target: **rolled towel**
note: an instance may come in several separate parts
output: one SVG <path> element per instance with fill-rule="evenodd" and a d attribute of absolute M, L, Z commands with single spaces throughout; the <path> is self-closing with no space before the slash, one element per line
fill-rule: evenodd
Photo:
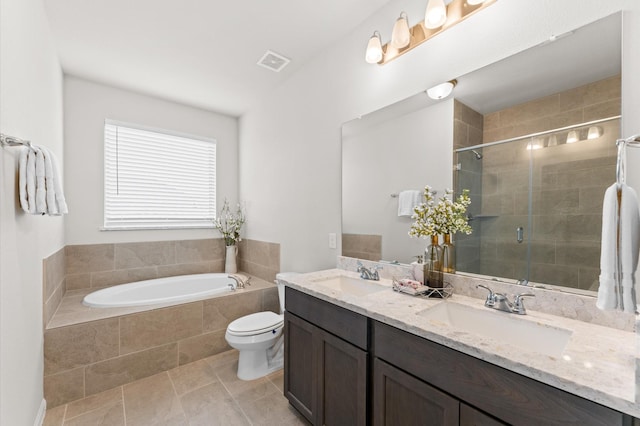
<path fill-rule="evenodd" d="M 28 201 L 28 208 L 26 211 L 31 214 L 36 214 L 36 152 L 32 149 L 28 149 L 27 157 L 26 170 L 26 197 Z"/>
<path fill-rule="evenodd" d="M 36 158 L 35 170 L 36 174 L 36 195 L 35 199 L 36 209 L 36 213 L 41 214 L 47 214 L 47 207 L 46 200 L 47 192 L 45 174 L 45 164 L 44 151 L 38 147 L 34 146 L 33 148 L 35 152 Z"/>
<path fill-rule="evenodd" d="M 54 154 L 50 151 L 48 151 L 50 157 L 52 168 L 51 170 L 53 179 L 55 193 L 55 197 L 57 204 L 58 214 L 63 215 L 68 213 L 68 208 L 64 194 L 61 180 L 58 168 L 57 160 Z"/>
<path fill-rule="evenodd" d="M 29 213 L 29 200 L 27 194 L 27 162 L 30 149 L 29 147 L 22 147 L 20 154 L 19 161 L 19 190 L 20 204 L 22 208 L 25 212 Z"/>

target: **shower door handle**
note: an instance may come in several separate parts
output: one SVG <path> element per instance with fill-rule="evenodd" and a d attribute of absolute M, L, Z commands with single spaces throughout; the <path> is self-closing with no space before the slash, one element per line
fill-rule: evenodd
<path fill-rule="evenodd" d="M 522 227 L 517 227 L 516 230 L 516 238 L 518 243 L 522 243 L 524 239 L 524 228 Z"/>

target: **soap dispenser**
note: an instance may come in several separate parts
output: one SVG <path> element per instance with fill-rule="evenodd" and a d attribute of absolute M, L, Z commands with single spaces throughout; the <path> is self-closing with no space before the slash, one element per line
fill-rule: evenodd
<path fill-rule="evenodd" d="M 413 256 L 417 259 L 411 263 L 411 267 L 413 279 L 420 282 L 424 284 L 424 259 L 423 255 Z"/>

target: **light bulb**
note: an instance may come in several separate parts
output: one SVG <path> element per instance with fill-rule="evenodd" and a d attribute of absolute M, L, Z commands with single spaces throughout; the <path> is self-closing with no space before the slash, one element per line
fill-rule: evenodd
<path fill-rule="evenodd" d="M 396 48 L 399 49 L 406 47 L 410 43 L 411 35 L 408 22 L 407 15 L 405 12 L 401 12 L 400 17 L 396 21 L 393 27 L 391 39 L 391 45 Z"/>
<path fill-rule="evenodd" d="M 569 144 L 574 143 L 579 141 L 579 139 L 577 131 L 573 130 L 569 132 L 567 136 L 566 143 Z"/>
<path fill-rule="evenodd" d="M 544 141 L 539 138 L 533 138 L 531 142 L 529 143 L 528 144 L 526 148 L 528 150 L 536 150 L 541 149 L 544 147 L 543 142 Z"/>
<path fill-rule="evenodd" d="M 602 128 L 598 126 L 590 126 L 588 130 L 588 134 L 587 139 L 591 140 L 599 138 L 602 134 Z"/>
<path fill-rule="evenodd" d="M 472 6 L 480 4 L 484 2 L 486 0 L 467 0 L 467 4 Z"/>
<path fill-rule="evenodd" d="M 446 22 L 447 16 L 447 12 L 444 0 L 429 0 L 426 10 L 424 24 L 426 28 L 431 29 L 437 28 L 442 26 Z"/>
<path fill-rule="evenodd" d="M 367 46 L 365 58 L 367 62 L 373 64 L 378 63 L 382 60 L 383 56 L 382 46 L 381 43 L 379 31 L 375 31 L 371 38 L 370 38 Z"/>
<path fill-rule="evenodd" d="M 556 146 L 558 145 L 557 136 L 554 134 L 549 137 L 549 140 L 547 146 L 549 147 Z"/>
<path fill-rule="evenodd" d="M 445 98 L 450 95 L 457 82 L 456 80 L 452 80 L 447 82 L 442 83 L 428 89 L 426 94 L 432 99 L 438 100 Z"/>

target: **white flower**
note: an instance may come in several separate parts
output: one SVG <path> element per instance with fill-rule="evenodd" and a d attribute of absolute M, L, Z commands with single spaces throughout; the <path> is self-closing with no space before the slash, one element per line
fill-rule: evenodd
<path fill-rule="evenodd" d="M 422 203 L 415 208 L 412 217 L 415 221 L 412 225 L 409 232 L 409 237 L 429 237 L 441 234 L 451 234 L 457 232 L 462 232 L 468 234 L 472 232 L 466 213 L 466 209 L 470 205 L 469 190 L 465 189 L 455 202 L 450 198 L 453 193 L 452 189 L 447 189 L 444 195 L 436 204 L 434 200 L 431 187 L 427 185 L 424 192 L 426 203 Z"/>

